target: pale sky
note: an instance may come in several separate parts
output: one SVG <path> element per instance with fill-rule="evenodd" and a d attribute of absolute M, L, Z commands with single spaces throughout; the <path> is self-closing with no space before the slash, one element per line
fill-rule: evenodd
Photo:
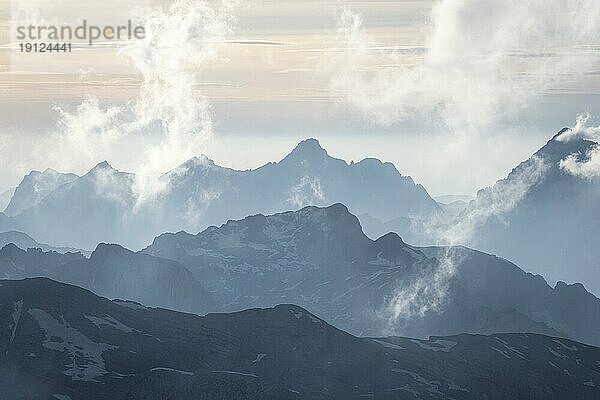
<path fill-rule="evenodd" d="M 573 125 L 577 113 L 588 112 L 596 123 L 600 114 L 600 45 L 598 7 L 592 2 L 533 2 L 454 1 L 338 1 L 266 0 L 245 1 L 223 8 L 219 2 L 211 2 L 204 9 L 198 1 L 169 13 L 170 1 L 86 1 L 83 7 L 64 1 L 0 0 L 0 24 L 5 40 L 0 53 L 0 191 L 16 185 L 28 170 L 48 168 L 83 173 L 104 158 L 117 168 L 155 174 L 178 164 L 194 153 L 204 153 L 222 165 L 244 169 L 281 159 L 299 140 L 315 136 L 331 154 L 351 161 L 373 156 L 394 163 L 400 171 L 424 185 L 431 194 L 474 194 L 477 189 L 493 184 L 565 126 Z M 159 20 L 164 22 L 155 41 L 120 52 L 125 43 L 103 42 L 66 54 L 24 55 L 8 43 L 18 15 L 36 15 L 37 22 L 77 24 L 83 18 L 98 24 L 121 24 L 143 7 L 163 5 Z M 150 114 L 169 126 L 165 135 L 147 118 Z M 86 98 L 98 100 L 78 108 Z M 206 23 L 208 29 L 193 29 Z"/>

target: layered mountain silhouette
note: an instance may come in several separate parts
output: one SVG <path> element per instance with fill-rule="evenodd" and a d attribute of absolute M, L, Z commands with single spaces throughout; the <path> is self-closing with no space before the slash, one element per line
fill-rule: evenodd
<path fill-rule="evenodd" d="M 0 248 L 2 248 L 8 244 L 13 244 L 23 250 L 32 249 L 40 249 L 46 252 L 53 251 L 60 253 L 80 253 L 88 257 L 92 252 L 85 250 L 67 247 L 55 247 L 47 244 L 39 243 L 28 235 L 21 232 L 14 231 L 0 232 Z"/>
<path fill-rule="evenodd" d="M 33 173 L 27 176 L 19 186 L 7 210 L 12 219 L 0 224 L 1 230 L 16 230 L 24 232 L 41 241 L 55 245 L 93 249 L 98 242 L 116 242 L 130 248 L 141 248 L 149 244 L 154 236 L 166 231 L 185 230 L 195 232 L 214 224 L 220 224 L 232 218 L 242 218 L 250 214 L 279 212 L 308 205 L 327 205 L 341 201 L 358 215 L 365 214 L 381 220 L 441 212 L 440 208 L 421 185 L 415 184 L 411 178 L 400 174 L 392 164 L 370 159 L 350 163 L 330 156 L 314 138 L 302 142 L 280 162 L 267 164 L 254 170 L 240 171 L 219 166 L 205 156 L 192 159 L 150 183 L 144 178 L 116 170 L 106 162 L 99 164 L 82 177 L 58 175 L 69 182 L 56 186 L 57 175 L 49 175 L 46 187 L 56 190 L 42 190 L 43 196 L 30 188 L 33 175 L 41 182 L 49 173 Z"/>
<path fill-rule="evenodd" d="M 599 382 L 600 349 L 568 340 L 533 334 L 460 335 L 419 340 L 399 337 L 377 338 L 357 338 L 333 327 L 301 307 L 286 304 L 267 309 L 254 309 L 232 314 L 210 314 L 205 317 L 146 307 L 137 303 L 107 300 L 80 288 L 38 278 L 19 281 L 0 281 L 0 387 L 5 398 L 49 399 L 222 399 L 404 399 L 409 398 L 448 399 L 535 399 L 596 398 L 600 395 Z"/>
<path fill-rule="evenodd" d="M 254 170 L 239 171 L 219 166 L 204 156 L 192 159 L 147 185 L 142 178 L 115 169 L 104 161 L 82 177 L 49 170 L 29 174 L 17 188 L 6 211 L 8 215 L 0 214 L 0 231 L 21 231 L 48 245 L 90 249 L 102 242 L 119 243 L 133 249 L 141 249 L 162 232 L 185 230 L 192 232 L 257 213 L 270 214 L 309 205 L 326 205 L 341 201 L 360 219 L 364 232 L 373 239 L 391 231 L 399 233 L 407 242 L 421 245 L 458 243 L 503 256 L 529 271 L 542 274 L 553 284 L 558 281 L 581 282 L 594 293 L 600 293 L 600 251 L 594 240 L 599 236 L 600 183 L 597 178 L 576 177 L 560 167 L 560 161 L 573 154 L 580 158 L 586 158 L 586 152 L 598 144 L 582 139 L 561 140 L 564 129 L 530 158 L 519 165 L 507 177 L 490 188 L 480 191 L 476 199 L 467 206 L 462 198 L 446 198 L 444 203 L 436 203 L 422 187 L 397 171 L 392 164 L 370 159 L 351 164 L 330 156 L 314 138 L 303 141 L 280 162 L 267 164 Z M 445 235 L 439 236 L 440 224 Z"/>
<path fill-rule="evenodd" d="M 161 259 L 144 254 L 136 254 L 118 245 L 100 244 L 88 259 L 79 253 L 69 253 L 63 254 L 53 251 L 45 252 L 38 248 L 23 250 L 11 243 L 0 249 L 0 279 L 20 279 L 30 277 L 47 277 L 87 288 L 103 296 L 139 301 L 149 305 L 158 305 L 184 311 L 207 312 L 216 309 L 211 297 L 189 271 L 174 261 Z"/>
<path fill-rule="evenodd" d="M 295 212 L 287 212 L 269 216 L 257 215 L 208 229 L 195 235 L 183 232 L 160 235 L 144 252 L 158 257 L 176 260 L 189 269 L 211 294 L 223 311 L 234 311 L 254 307 L 268 307 L 282 303 L 293 303 L 305 307 L 340 328 L 359 335 L 377 335 L 389 331 L 411 336 L 444 335 L 465 332 L 481 333 L 504 332 L 533 332 L 566 336 L 590 343 L 600 343 L 600 300 L 589 293 L 580 285 L 557 284 L 555 288 L 550 287 L 542 277 L 526 273 L 515 265 L 503 259 L 463 247 L 416 247 L 405 244 L 398 235 L 391 233 L 373 241 L 363 233 L 359 221 L 344 205 L 336 204 L 326 208 L 307 207 Z M 389 319 L 395 296 L 419 284 L 430 287 L 440 286 L 438 291 L 418 293 L 415 300 L 425 304 L 440 302 L 441 308 L 399 320 Z M 440 278 L 450 262 L 455 270 Z"/>
<path fill-rule="evenodd" d="M 467 219 L 484 210 L 506 201 L 506 196 L 511 196 L 513 191 L 523 191 L 521 200 L 511 209 L 486 219 L 477 224 L 474 235 L 466 244 L 484 251 L 502 255 L 531 272 L 543 274 L 551 283 L 560 280 L 570 282 L 582 282 L 589 291 L 600 294 L 600 247 L 597 242 L 600 237 L 600 178 L 584 178 L 573 175 L 560 167 L 560 161 L 572 155 L 581 160 L 585 159 L 588 151 L 598 145 L 592 141 L 581 139 L 563 140 L 561 136 L 569 131 L 565 128 L 531 157 L 518 166 L 503 180 L 496 183 L 493 187 L 480 191 L 476 198 L 458 218 Z"/>
<path fill-rule="evenodd" d="M 600 301 L 579 284 L 569 285 L 560 282 L 552 289 L 542 277 L 528 274 L 506 260 L 462 247 L 416 247 L 405 244 L 399 236 L 391 233 L 373 241 L 364 234 L 357 218 L 342 204 L 323 208 L 309 206 L 298 211 L 265 216 L 257 215 L 209 228 L 195 235 L 183 232 L 161 235 L 142 253 L 135 253 L 116 245 L 100 244 L 88 259 L 78 253 L 45 252 L 40 249 L 23 250 L 10 243 L 0 251 L 0 276 L 9 279 L 43 276 L 85 287 L 107 297 L 129 299 L 153 305 L 200 313 L 215 310 L 229 312 L 255 307 L 269 307 L 283 303 L 294 303 L 304 307 L 343 329 L 359 335 L 380 335 L 383 331 L 413 336 L 444 335 L 460 333 L 533 332 L 567 337 L 594 344 L 600 343 Z M 409 306 L 425 308 L 413 315 L 394 315 L 395 298 L 422 285 L 437 290 L 420 293 Z M 454 270 L 440 278 L 450 262 Z"/>
<path fill-rule="evenodd" d="M 373 238 L 391 231 L 399 233 L 403 238 L 411 243 L 424 245 L 449 243 L 460 244 L 505 257 L 530 272 L 541 274 L 553 284 L 558 281 L 580 282 L 595 295 L 600 295 L 600 247 L 597 243 L 600 236 L 600 178 L 575 176 L 560 166 L 561 161 L 572 155 L 580 161 L 585 161 L 588 153 L 599 144 L 579 137 L 563 138 L 571 130 L 564 128 L 529 158 L 514 168 L 505 179 L 500 180 L 491 187 L 479 191 L 475 199 L 467 204 L 451 202 L 439 206 L 446 214 L 436 214 L 431 218 L 418 218 L 400 217 L 386 221 L 365 217 L 360 220 L 369 227 L 368 233 Z"/>

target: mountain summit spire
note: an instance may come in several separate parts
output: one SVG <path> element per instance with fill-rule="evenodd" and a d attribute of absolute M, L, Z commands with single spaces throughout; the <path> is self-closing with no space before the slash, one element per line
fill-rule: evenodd
<path fill-rule="evenodd" d="M 315 160 L 322 159 L 329 156 L 326 150 L 322 147 L 317 139 L 313 138 L 309 138 L 300 142 L 284 159 L 288 161 L 293 160 L 297 160 L 301 161 L 306 160 Z"/>

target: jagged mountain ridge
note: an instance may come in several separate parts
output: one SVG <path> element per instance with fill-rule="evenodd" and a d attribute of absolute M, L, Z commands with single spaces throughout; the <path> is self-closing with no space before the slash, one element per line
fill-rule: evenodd
<path fill-rule="evenodd" d="M 269 309 L 256 309 L 230 314 L 210 314 L 204 317 L 151 308 L 135 303 L 108 300 L 76 287 L 38 278 L 19 281 L 0 281 L 0 383 L 3 394 L 11 398 L 44 399 L 190 399 L 357 399 L 367 397 L 377 399 L 429 398 L 434 399 L 537 399 L 594 398 L 599 397 L 600 349 L 563 339 L 531 334 L 463 335 L 418 340 L 406 338 L 357 338 L 333 327 L 300 307 L 285 304 Z"/>
<path fill-rule="evenodd" d="M 511 332 L 535 332 L 572 337 L 590 343 L 600 343 L 600 301 L 579 285 L 550 287 L 542 277 L 526 273 L 515 265 L 503 259 L 463 247 L 434 247 L 422 248 L 406 245 L 398 235 L 391 233 L 376 240 L 369 239 L 362 231 L 358 219 L 343 205 L 338 204 L 325 208 L 313 207 L 269 216 L 257 215 L 238 221 L 230 221 L 220 227 L 211 227 L 195 235 L 183 232 L 161 235 L 143 252 L 160 257 L 176 260 L 189 269 L 214 297 L 224 311 L 234 311 L 254 307 L 266 307 L 287 302 L 303 306 L 344 330 L 361 335 L 376 335 L 389 329 L 410 336 L 426 336 L 432 334 Z M 390 302 L 399 289 L 408 288 L 420 280 L 435 286 L 436 273 L 445 266 L 444 257 L 449 250 L 455 260 L 456 273 L 446 277 L 442 312 L 430 311 L 421 316 L 404 321 L 387 321 Z"/>
<path fill-rule="evenodd" d="M 350 163 L 330 156 L 314 138 L 302 142 L 280 162 L 270 163 L 253 170 L 240 171 L 219 166 L 205 157 L 196 157 L 160 177 L 153 185 L 163 189 L 149 194 L 141 177 L 118 171 L 105 162 L 96 166 L 87 174 L 57 189 L 4 225 L 4 230 L 19 230 L 49 244 L 93 249 L 98 242 L 116 242 L 130 248 L 141 248 L 148 245 L 155 235 L 168 231 L 185 230 L 195 232 L 215 224 L 257 213 L 272 213 L 295 209 L 305 205 L 327 205 L 337 202 L 343 202 L 358 215 L 367 214 L 382 219 L 442 212 L 440 208 L 421 185 L 415 183 L 410 177 L 401 175 L 392 164 L 369 158 L 356 163 Z"/>

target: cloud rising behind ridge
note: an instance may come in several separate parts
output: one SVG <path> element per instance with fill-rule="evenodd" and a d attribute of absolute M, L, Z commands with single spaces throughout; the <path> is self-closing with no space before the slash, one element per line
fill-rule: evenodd
<path fill-rule="evenodd" d="M 132 188 L 138 203 L 147 202 L 169 189 L 169 181 L 155 177 L 202 152 L 203 146 L 213 133 L 212 111 L 208 100 L 200 91 L 199 85 L 203 69 L 207 63 L 216 61 L 218 57 L 216 47 L 233 32 L 236 20 L 233 13 L 238 1 L 224 0 L 217 3 L 210 3 L 200 0 L 176 0 L 168 9 L 154 8 L 137 8 L 131 18 L 146 27 L 146 36 L 144 40 L 131 41 L 119 49 L 119 55 L 141 75 L 141 85 L 136 98 L 124 104 L 102 104 L 96 96 L 88 95 L 77 105 L 71 107 L 61 104 L 54 106 L 59 121 L 44 137 L 31 143 L 30 157 L 64 170 L 84 169 L 110 156 L 127 159 L 136 175 Z M 56 148 L 59 143 L 61 151 L 47 151 Z M 21 146 L 17 143 L 5 144 L 14 147 Z"/>
<path fill-rule="evenodd" d="M 419 222 L 413 229 L 425 231 L 428 238 L 438 245 L 444 246 L 436 257 L 439 262 L 432 268 L 425 269 L 409 283 L 401 286 L 395 291 L 387 306 L 380 315 L 387 320 L 386 334 L 400 334 L 403 324 L 416 318 L 421 318 L 431 312 L 442 312 L 449 295 L 449 290 L 452 279 L 456 274 L 460 265 L 464 261 L 465 253 L 460 246 L 469 244 L 477 233 L 477 228 L 492 218 L 502 221 L 505 216 L 513 210 L 526 195 L 530 188 L 541 182 L 549 166 L 543 159 L 534 156 L 513 171 L 509 179 L 500 180 L 493 186 L 480 191 L 477 196 L 457 218 L 450 221 L 442 217 L 434 216 L 429 220 Z"/>

